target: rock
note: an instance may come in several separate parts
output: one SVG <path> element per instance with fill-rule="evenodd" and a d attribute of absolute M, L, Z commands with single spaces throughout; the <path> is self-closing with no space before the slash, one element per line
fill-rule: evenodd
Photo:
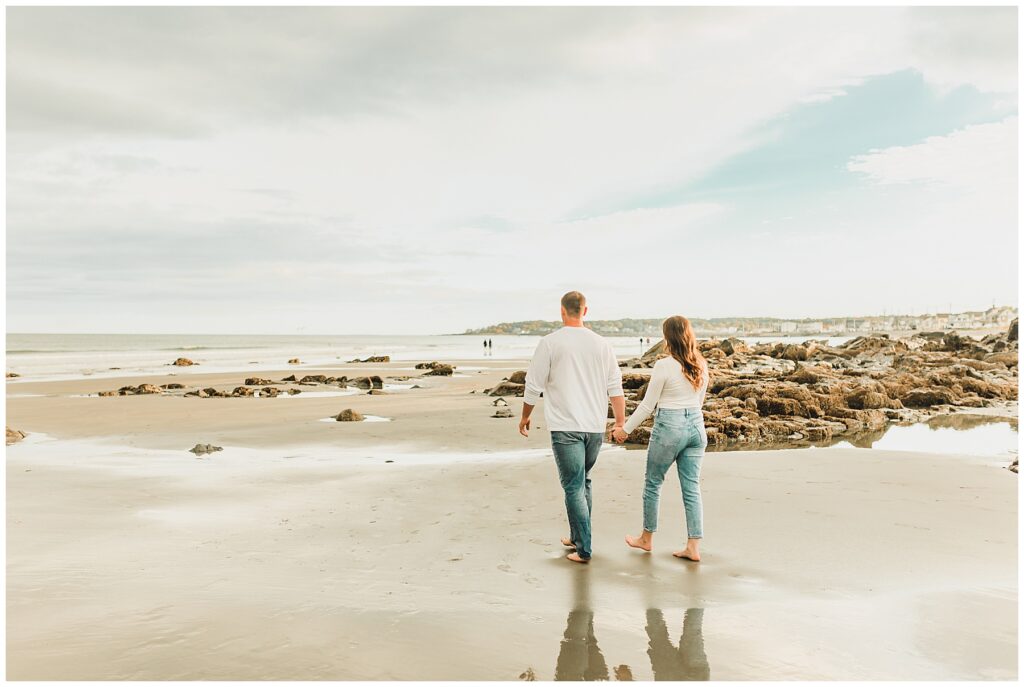
<path fill-rule="evenodd" d="M 782 349 L 777 357 L 787 360 L 796 361 L 803 361 L 808 359 L 809 352 L 806 346 L 799 344 L 789 344 Z"/>
<path fill-rule="evenodd" d="M 509 408 L 503 407 L 499 407 L 491 417 L 494 418 L 514 418 L 513 412 Z"/>
<path fill-rule="evenodd" d="M 17 378 L 21 376 L 20 374 L 12 372 L 7 372 L 6 374 L 6 378 Z"/>
<path fill-rule="evenodd" d="M 368 392 L 369 395 L 387 395 L 390 393 L 381 389 L 370 389 Z"/>
<path fill-rule="evenodd" d="M 1016 351 L 1011 352 L 1007 351 L 1002 351 L 1004 352 L 993 353 L 982 358 L 985 362 L 996 363 L 1001 363 L 1008 367 L 1016 368 L 1018 366 L 1019 356 Z"/>
<path fill-rule="evenodd" d="M 171 365 L 178 366 L 190 366 L 198 364 L 187 358 L 179 357 Z"/>
<path fill-rule="evenodd" d="M 507 406 L 509 405 L 505 399 L 500 397 L 492 401 L 492 405 L 496 406 L 500 405 Z"/>
<path fill-rule="evenodd" d="M 294 374 L 287 377 L 286 377 L 281 380 L 283 382 L 297 382 L 296 377 Z"/>
<path fill-rule="evenodd" d="M 446 364 L 437 363 L 429 370 L 424 374 L 428 376 L 451 376 L 454 371 L 454 367 Z"/>
<path fill-rule="evenodd" d="M 415 365 L 415 369 L 426 370 L 432 369 L 436 366 L 444 364 L 433 360 L 433 362 L 427 362 L 419 363 Z"/>
<path fill-rule="evenodd" d="M 373 375 L 373 376 L 359 377 L 351 380 L 351 384 L 359 388 L 366 389 L 379 389 L 383 388 L 383 381 L 381 377 Z"/>
<path fill-rule="evenodd" d="M 177 390 L 185 388 L 184 384 L 176 383 L 169 383 L 160 386 L 160 388 L 167 390 Z"/>
<path fill-rule="evenodd" d="M 288 395 L 296 395 L 301 393 L 301 390 L 292 388 L 287 390 Z"/>
<path fill-rule="evenodd" d="M 255 394 L 255 390 L 244 386 L 239 386 L 234 389 L 231 393 L 232 396 L 239 397 L 251 397 Z"/>
<path fill-rule="evenodd" d="M 99 393 L 98 391 L 98 396 L 103 397 L 118 396 L 120 392 L 116 391 L 100 391 Z"/>
<path fill-rule="evenodd" d="M 1014 319 L 1009 326 L 1007 333 L 1007 341 L 1013 342 L 1018 340 L 1018 318 L 1014 318 Z M 1016 465 L 1016 459 L 1013 464 Z"/>
<path fill-rule="evenodd" d="M 315 384 L 324 384 L 328 383 L 328 377 L 324 375 L 307 375 L 297 381 L 300 384 L 304 384 L 308 385 Z M 270 384 L 269 380 L 267 383 Z"/>
<path fill-rule="evenodd" d="M 952 394 L 949 390 L 940 388 L 924 388 L 911 390 L 901 400 L 906 407 L 913 408 L 924 408 L 939 405 L 952 405 L 955 400 Z"/>
<path fill-rule="evenodd" d="M 364 417 L 362 414 L 352 409 L 345 409 L 335 416 L 335 420 L 341 422 L 348 422 L 363 421 Z"/>
<path fill-rule="evenodd" d="M 853 409 L 880 409 L 893 407 L 893 401 L 883 394 L 878 392 L 865 389 L 860 389 L 851 394 L 846 397 L 846 402 L 849 407 Z"/>
<path fill-rule="evenodd" d="M 649 444 L 652 428 L 647 426 L 641 425 L 632 431 L 626 438 L 626 443 L 641 444 Z"/>
<path fill-rule="evenodd" d="M 250 377 L 245 379 L 244 384 L 248 386 L 260 386 L 269 385 L 275 383 L 271 380 L 257 377 Z"/>
<path fill-rule="evenodd" d="M 280 394 L 280 390 L 275 387 L 266 386 L 260 389 L 259 392 L 260 397 L 275 397 Z"/>
<path fill-rule="evenodd" d="M 223 450 L 223 448 L 209 444 L 196 444 L 190 451 L 197 455 L 203 455 Z"/>
<path fill-rule="evenodd" d="M 6 445 L 10 445 L 18 442 L 24 439 L 26 435 L 25 433 L 19 430 L 13 429 L 6 425 Z"/>
<path fill-rule="evenodd" d="M 201 390 L 203 392 L 199 395 L 202 397 L 227 397 L 231 396 L 231 393 L 225 391 L 221 391 L 216 389 L 212 387 L 208 387 Z"/>
<path fill-rule="evenodd" d="M 730 337 L 717 346 L 727 355 L 734 355 L 750 352 L 750 347 L 742 341 L 734 337 Z"/>
<path fill-rule="evenodd" d="M 1008 469 L 1014 473 L 1018 473 L 1018 458 L 1014 458 L 1011 464 Z M 1016 323 L 1016 320 L 1014 320 L 1014 323 Z"/>
<path fill-rule="evenodd" d="M 293 358 L 288 360 L 288 364 L 301 364 L 299 359 L 297 358 Z"/>
<path fill-rule="evenodd" d="M 650 375 L 635 373 L 627 373 L 622 375 L 622 385 L 624 390 L 638 389 L 645 386 L 650 379 Z"/>
<path fill-rule="evenodd" d="M 503 381 L 493 388 L 485 392 L 492 396 L 511 396 L 522 397 L 525 392 L 525 384 L 519 384 L 509 381 Z"/>
<path fill-rule="evenodd" d="M 382 356 L 371 356 L 363 360 L 355 359 L 348 362 L 352 363 L 390 363 L 390 356 L 386 355 Z"/>
<path fill-rule="evenodd" d="M 521 370 L 513 373 L 509 376 L 508 381 L 518 384 L 525 384 L 526 378 L 526 371 Z"/>

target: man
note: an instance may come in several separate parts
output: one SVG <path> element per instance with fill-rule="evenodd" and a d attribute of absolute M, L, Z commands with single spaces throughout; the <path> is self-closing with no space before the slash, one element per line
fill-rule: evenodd
<path fill-rule="evenodd" d="M 616 429 L 625 423 L 625 403 L 621 373 L 612 346 L 601 337 L 583 326 L 583 318 L 587 312 L 586 299 L 579 291 L 570 291 L 561 298 L 561 316 L 564 327 L 542 338 L 529 365 L 526 377 L 523 411 L 519 427 L 520 434 L 528 436 L 531 414 L 541 395 L 545 393 L 545 415 L 565 500 L 571 536 L 562 543 L 576 550 L 566 556 L 579 564 L 588 562 L 591 556 L 591 511 L 592 505 L 590 472 L 595 464 L 604 436 L 609 398 L 613 409 Z"/>

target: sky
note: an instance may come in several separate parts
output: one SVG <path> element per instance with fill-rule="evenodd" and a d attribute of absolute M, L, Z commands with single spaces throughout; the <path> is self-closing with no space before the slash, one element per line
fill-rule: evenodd
<path fill-rule="evenodd" d="M 818 317 L 946 311 L 1017 305 L 1017 8 L 211 8 L 107 8 L 7 7 L 7 332 L 360 334 L 457 332 L 501 321 L 557 319 L 560 294 L 575 288 L 587 294 L 591 319 L 743 316 Z"/>

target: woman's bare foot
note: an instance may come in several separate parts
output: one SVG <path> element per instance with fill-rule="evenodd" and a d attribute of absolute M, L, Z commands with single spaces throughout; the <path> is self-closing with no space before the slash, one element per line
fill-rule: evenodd
<path fill-rule="evenodd" d="M 575 546 L 572 542 L 569 537 L 564 537 L 562 538 L 561 539 L 561 543 L 564 547 L 571 548 L 575 548 Z"/>
<path fill-rule="evenodd" d="M 577 553 L 573 552 L 574 553 L 567 554 L 566 557 L 569 560 L 578 563 L 582 563 L 584 564 L 589 563 L 589 559 L 584 559 L 580 557 Z"/>
<path fill-rule="evenodd" d="M 639 537 L 625 536 L 625 541 L 628 546 L 650 552 L 652 548 L 652 541 L 645 531 L 645 534 Z"/>
<path fill-rule="evenodd" d="M 699 539 L 692 539 L 688 541 L 687 546 L 684 550 L 673 552 L 673 556 L 684 559 L 699 562 L 701 558 L 699 551 Z"/>

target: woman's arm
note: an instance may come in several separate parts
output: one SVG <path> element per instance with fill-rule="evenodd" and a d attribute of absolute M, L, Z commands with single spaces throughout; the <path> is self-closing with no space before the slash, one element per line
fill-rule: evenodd
<path fill-rule="evenodd" d="M 668 367 L 664 365 L 658 366 L 656 365 L 647 386 L 644 399 L 627 421 L 624 430 L 627 434 L 631 433 L 652 414 L 661 396 L 668 375 Z"/>

